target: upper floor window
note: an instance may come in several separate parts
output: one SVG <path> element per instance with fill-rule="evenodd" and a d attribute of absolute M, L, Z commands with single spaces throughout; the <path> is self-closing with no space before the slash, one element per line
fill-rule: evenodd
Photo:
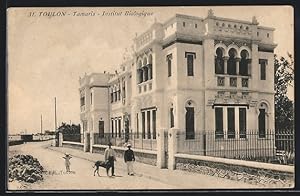
<path fill-rule="evenodd" d="M 91 92 L 90 96 L 90 100 L 91 106 L 93 103 L 92 104 L 93 97 L 93 93 Z"/>
<path fill-rule="evenodd" d="M 185 27 L 185 22 L 183 22 L 183 27 Z"/>
<path fill-rule="evenodd" d="M 185 56 L 187 59 L 187 76 L 194 76 L 194 60 L 196 57 L 196 53 L 191 52 L 187 52 L 186 51 Z"/>
<path fill-rule="evenodd" d="M 260 69 L 260 79 L 262 80 L 266 80 L 266 66 L 268 62 L 267 59 L 259 59 Z"/>
<path fill-rule="evenodd" d="M 247 76 L 248 74 L 248 62 L 249 54 L 247 50 L 242 50 L 240 56 L 241 54 L 241 60 L 239 64 L 239 74 L 243 76 Z"/>
<path fill-rule="evenodd" d="M 231 48 L 228 53 L 229 57 L 228 61 L 227 62 L 227 73 L 230 75 L 236 75 L 236 61 L 237 51 L 233 48 Z"/>
<path fill-rule="evenodd" d="M 224 63 L 223 56 L 223 52 L 221 48 L 217 48 L 216 52 L 215 65 L 215 73 L 218 74 L 224 74 Z"/>
<path fill-rule="evenodd" d="M 83 106 L 85 105 L 85 97 L 84 96 L 80 98 L 80 105 Z"/>
<path fill-rule="evenodd" d="M 197 28 L 197 24 L 195 24 L 195 28 Z"/>
<path fill-rule="evenodd" d="M 269 38 L 269 33 L 267 33 L 267 37 Z"/>
<path fill-rule="evenodd" d="M 123 81 L 122 91 L 123 97 L 124 99 L 126 96 L 125 85 L 125 81 Z"/>
<path fill-rule="evenodd" d="M 172 54 L 168 54 L 170 55 L 167 55 L 166 60 L 167 58 L 168 70 L 168 76 L 169 78 L 172 74 Z"/>

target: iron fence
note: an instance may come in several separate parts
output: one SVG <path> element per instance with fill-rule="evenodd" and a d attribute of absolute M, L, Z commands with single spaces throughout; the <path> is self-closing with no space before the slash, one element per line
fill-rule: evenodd
<path fill-rule="evenodd" d="M 111 142 L 113 146 L 117 146 L 122 147 L 129 143 L 131 144 L 133 148 L 139 149 L 150 150 L 156 150 L 156 136 L 151 133 L 145 133 L 147 134 L 141 133 L 126 133 L 121 133 L 116 134 L 108 133 L 101 134 L 97 133 L 94 133 L 94 144 L 97 144 L 106 145 L 110 142 Z"/>
<path fill-rule="evenodd" d="M 83 134 L 63 134 L 63 141 L 77 142 L 81 143 L 85 142 L 83 140 Z"/>
<path fill-rule="evenodd" d="M 185 132 L 177 132 L 177 151 L 180 153 L 202 155 L 207 156 L 237 159 L 258 161 L 267 162 L 277 162 L 281 158 L 277 156 L 285 156 L 288 154 L 292 156 L 291 154 L 294 153 L 294 133 L 286 131 L 282 131 L 266 130 L 263 135 L 256 130 L 248 130 L 245 132 L 240 133 L 242 134 L 236 134 L 239 132 L 229 131 L 225 131 L 220 133 L 213 131 L 201 131 L 190 134 L 188 134 Z M 285 152 L 279 155 L 278 150 Z M 293 160 L 286 162 L 293 162 Z"/>

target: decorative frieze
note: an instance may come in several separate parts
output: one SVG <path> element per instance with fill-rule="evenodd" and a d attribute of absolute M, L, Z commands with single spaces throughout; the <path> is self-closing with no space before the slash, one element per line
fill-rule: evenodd
<path fill-rule="evenodd" d="M 251 43 L 247 42 L 240 41 L 236 40 L 232 41 L 234 40 L 214 40 L 214 46 L 216 46 L 216 45 L 221 43 L 222 44 L 226 45 L 228 47 L 230 45 L 237 45 L 239 48 L 243 46 L 248 46 L 246 47 L 251 48 Z"/>

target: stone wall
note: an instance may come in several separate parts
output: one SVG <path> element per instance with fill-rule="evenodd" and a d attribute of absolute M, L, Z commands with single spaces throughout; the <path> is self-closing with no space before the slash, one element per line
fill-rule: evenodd
<path fill-rule="evenodd" d="M 252 168 L 248 166 L 234 165 L 223 163 L 209 161 L 203 160 L 195 160 L 187 158 L 176 157 L 176 169 L 200 173 L 205 175 L 209 175 L 228 179 L 245 182 L 251 184 L 259 185 L 263 187 L 286 188 L 288 187 L 291 188 L 294 186 L 294 174 L 292 173 L 274 170 L 269 169 L 257 168 Z"/>
<path fill-rule="evenodd" d="M 151 153 L 147 152 L 149 151 L 137 150 L 133 149 L 135 156 L 137 162 L 139 162 L 156 166 L 157 160 L 157 154 Z M 120 148 L 114 147 L 116 148 L 112 148 L 115 150 L 117 158 L 119 159 L 123 159 L 126 148 Z M 94 144 L 92 152 L 94 153 L 98 153 L 103 155 L 106 148 L 105 146 L 101 146 L 99 145 L 95 146 Z"/>
<path fill-rule="evenodd" d="M 64 147 L 73 148 L 74 149 L 78 149 L 83 151 L 84 149 L 84 145 L 80 143 L 70 142 L 63 142 L 62 145 Z"/>

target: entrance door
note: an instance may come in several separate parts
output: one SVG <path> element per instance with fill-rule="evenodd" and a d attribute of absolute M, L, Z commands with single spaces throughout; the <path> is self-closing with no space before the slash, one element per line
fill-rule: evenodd
<path fill-rule="evenodd" d="M 195 135 L 194 124 L 194 107 L 186 107 L 186 139 L 194 139 Z"/>

